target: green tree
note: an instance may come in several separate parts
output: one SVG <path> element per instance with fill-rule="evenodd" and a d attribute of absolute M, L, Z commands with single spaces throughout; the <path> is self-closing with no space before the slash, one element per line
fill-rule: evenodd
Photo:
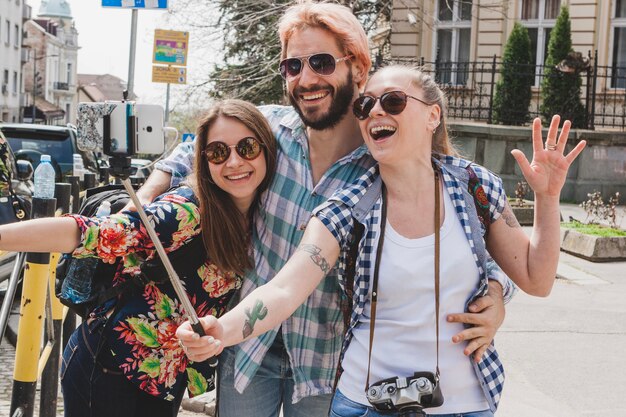
<path fill-rule="evenodd" d="M 502 61 L 501 76 L 497 84 L 493 103 L 494 119 L 496 123 L 511 125 L 522 125 L 529 120 L 529 107 L 531 99 L 531 90 L 534 80 L 534 68 L 530 52 L 531 43 L 528 31 L 524 26 L 516 22 L 506 44 Z"/>
<path fill-rule="evenodd" d="M 278 22 L 287 7 L 295 4 L 295 0 L 223 0 L 208 2 L 199 2 L 195 0 L 179 0 L 171 11 L 171 19 L 179 25 L 183 25 L 195 33 L 201 32 L 199 44 L 196 48 L 220 43 L 221 49 L 213 48 L 210 53 L 215 62 L 207 66 L 206 76 L 204 81 L 188 88 L 187 96 L 201 92 L 205 96 L 216 98 L 236 97 L 259 104 L 280 102 L 284 99 L 283 82 L 278 71 L 280 56 L 280 44 L 277 31 Z M 391 19 L 391 0 L 343 0 L 337 2 L 350 7 L 364 27 L 367 34 L 374 34 L 389 27 Z M 379 50 L 387 50 L 391 31 L 387 31 L 382 48 L 378 45 Z"/>
<path fill-rule="evenodd" d="M 554 114 L 559 114 L 562 118 L 571 120 L 573 127 L 586 127 L 586 119 L 585 110 L 581 100 L 581 90 L 582 80 L 578 71 L 562 71 L 556 67 L 567 58 L 569 53 L 573 53 L 571 35 L 571 28 L 568 7 L 562 6 L 554 28 L 551 32 L 548 47 L 548 54 L 545 65 L 544 77 L 542 81 L 541 92 L 542 102 L 540 108 L 544 120 L 549 121 Z"/>

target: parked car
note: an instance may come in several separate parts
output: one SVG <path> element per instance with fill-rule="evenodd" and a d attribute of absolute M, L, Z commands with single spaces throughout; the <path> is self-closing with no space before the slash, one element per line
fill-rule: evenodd
<path fill-rule="evenodd" d="M 14 192 L 24 200 L 24 208 L 30 212 L 30 205 L 34 189 L 32 181 L 33 171 L 32 165 L 26 161 L 17 161 L 9 143 L 8 152 L 8 159 L 6 162 L 10 165 L 8 168 L 12 174 L 11 178 L 11 182 Z M 6 252 L 0 251 L 0 283 L 9 277 L 13 268 L 13 262 L 16 256 L 15 252 Z M 0 138 L 6 140 L 3 135 L 2 131 L 0 131 Z M 2 291 L 0 291 L 0 296 L 2 295 Z"/>
<path fill-rule="evenodd" d="M 131 161 L 131 176 L 138 177 L 146 179 L 148 178 L 153 169 L 153 161 L 146 159 L 140 159 L 132 158 Z"/>
<path fill-rule="evenodd" d="M 73 165 L 73 154 L 78 153 L 83 157 L 83 167 L 98 175 L 98 161 L 94 152 L 84 152 L 78 149 L 76 142 L 76 128 L 71 125 L 63 126 L 56 126 L 32 124 L 0 124 L 0 130 L 7 139 L 17 159 L 29 161 L 35 170 L 43 153 L 51 156 L 52 163 L 57 174 L 56 180 L 60 183 L 67 175 L 72 175 Z"/>

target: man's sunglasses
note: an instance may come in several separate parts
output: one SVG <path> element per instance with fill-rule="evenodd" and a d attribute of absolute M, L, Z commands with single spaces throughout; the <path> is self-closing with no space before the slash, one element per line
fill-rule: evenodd
<path fill-rule="evenodd" d="M 380 97 L 375 97 L 367 95 L 363 95 L 356 99 L 353 104 L 353 114 L 360 120 L 364 120 L 368 118 L 377 101 L 380 100 L 381 108 L 387 113 L 393 115 L 399 115 L 406 107 L 408 98 L 416 100 L 428 106 L 432 104 L 418 98 L 408 95 L 401 91 L 391 91 L 381 95 Z"/>
<path fill-rule="evenodd" d="M 208 161 L 214 164 L 221 164 L 225 162 L 229 159 L 231 152 L 231 148 L 235 148 L 238 155 L 242 158 L 249 161 L 256 159 L 261 153 L 262 145 L 259 140 L 253 137 L 246 137 L 238 141 L 237 145 L 227 145 L 226 143 L 219 141 L 210 142 L 207 146 L 204 152 Z"/>
<path fill-rule="evenodd" d="M 281 76 L 285 79 L 292 79 L 298 76 L 302 72 L 305 61 L 316 74 L 323 76 L 328 76 L 334 73 L 337 63 L 350 59 L 353 56 L 349 55 L 340 58 L 336 58 L 332 55 L 328 53 L 319 53 L 301 57 L 294 57 L 285 59 L 280 62 L 279 69 Z"/>

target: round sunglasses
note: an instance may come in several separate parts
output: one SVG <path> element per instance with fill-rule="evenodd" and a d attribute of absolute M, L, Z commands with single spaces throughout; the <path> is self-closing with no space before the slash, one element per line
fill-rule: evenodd
<path fill-rule="evenodd" d="M 364 120 L 368 118 L 377 101 L 380 100 L 381 108 L 387 113 L 393 115 L 398 115 L 406 108 L 408 97 L 429 106 L 433 104 L 409 95 L 401 91 L 391 91 L 385 93 L 378 97 L 375 97 L 367 95 L 362 95 L 353 102 L 353 114 L 360 120 Z"/>
<path fill-rule="evenodd" d="M 281 76 L 285 79 L 292 79 L 298 76 L 302 71 L 304 66 L 304 62 L 306 62 L 312 71 L 321 76 L 328 76 L 334 73 L 337 63 L 350 59 L 353 55 L 349 55 L 339 58 L 335 58 L 332 54 L 326 53 L 318 53 L 307 56 L 287 58 L 282 60 L 279 65 L 279 69 Z"/>
<path fill-rule="evenodd" d="M 229 159 L 231 152 L 231 148 L 235 148 L 238 155 L 242 158 L 249 161 L 256 159 L 261 153 L 262 144 L 259 140 L 253 137 L 245 137 L 238 141 L 236 145 L 227 145 L 226 143 L 219 141 L 214 141 L 209 143 L 204 151 L 203 151 L 208 161 L 214 164 L 221 164 L 225 162 Z"/>

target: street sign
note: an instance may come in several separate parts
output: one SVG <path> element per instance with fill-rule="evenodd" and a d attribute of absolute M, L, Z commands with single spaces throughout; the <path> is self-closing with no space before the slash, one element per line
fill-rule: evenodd
<path fill-rule="evenodd" d="M 193 142 L 195 139 L 195 134 L 191 133 L 183 133 L 182 136 L 182 143 L 189 142 Z"/>
<path fill-rule="evenodd" d="M 189 39 L 189 32 L 174 31 L 168 30 L 156 29 L 154 37 L 153 58 L 153 64 L 161 64 L 182 66 L 186 66 L 187 60 L 187 51 Z"/>
<path fill-rule="evenodd" d="M 154 66 L 152 68 L 152 82 L 166 83 L 179 84 L 186 84 L 186 68 L 182 67 L 155 66 Z"/>
<path fill-rule="evenodd" d="M 168 0 L 102 0 L 102 7 L 132 8 L 137 9 L 167 9 L 168 5 Z"/>

